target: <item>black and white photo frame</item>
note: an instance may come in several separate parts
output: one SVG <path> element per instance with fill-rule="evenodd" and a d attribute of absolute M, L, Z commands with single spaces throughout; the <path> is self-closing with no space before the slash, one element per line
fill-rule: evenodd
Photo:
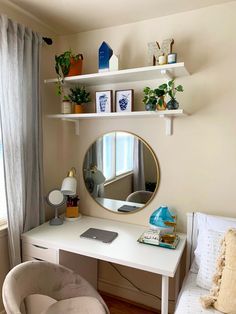
<path fill-rule="evenodd" d="M 115 100 L 116 112 L 131 112 L 133 109 L 133 96 L 134 92 L 133 89 L 129 89 L 125 90 L 117 90 L 115 93 Z"/>
<path fill-rule="evenodd" d="M 112 90 L 108 90 L 104 91 L 96 91 L 95 95 L 96 99 L 96 113 L 108 113 L 112 112 Z"/>

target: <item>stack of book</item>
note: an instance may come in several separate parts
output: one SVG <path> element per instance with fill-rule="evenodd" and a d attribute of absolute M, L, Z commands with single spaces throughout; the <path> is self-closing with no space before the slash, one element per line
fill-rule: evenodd
<path fill-rule="evenodd" d="M 154 245 L 167 248 L 174 249 L 177 247 L 179 240 L 179 236 L 175 234 L 167 235 L 162 235 L 160 234 L 160 230 L 156 230 L 150 229 L 142 233 L 142 234 L 137 241 L 141 243 Z"/>

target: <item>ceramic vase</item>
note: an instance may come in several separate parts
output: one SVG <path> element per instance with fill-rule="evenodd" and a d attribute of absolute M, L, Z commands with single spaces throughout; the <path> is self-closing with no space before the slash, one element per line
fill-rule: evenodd
<path fill-rule="evenodd" d="M 179 108 L 179 103 L 176 101 L 177 100 L 172 98 L 171 100 L 167 102 L 167 109 L 170 110 L 175 110 Z"/>

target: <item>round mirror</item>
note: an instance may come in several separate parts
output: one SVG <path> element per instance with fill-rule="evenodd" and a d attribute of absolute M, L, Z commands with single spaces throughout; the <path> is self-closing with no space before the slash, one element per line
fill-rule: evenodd
<path fill-rule="evenodd" d="M 64 194 L 59 190 L 55 189 L 51 191 L 50 191 L 47 196 L 47 201 L 50 206 L 54 207 L 58 207 L 64 204 L 66 200 L 65 201 L 65 197 Z"/>
<path fill-rule="evenodd" d="M 116 131 L 104 135 L 97 139 L 89 148 L 85 155 L 83 166 L 83 172 L 84 182 L 87 190 L 94 200 L 103 207 L 114 212 L 121 213 L 130 213 L 142 209 L 149 203 L 156 193 L 160 179 L 160 174 L 158 162 L 156 156 L 148 144 L 139 137 L 131 133 Z"/>

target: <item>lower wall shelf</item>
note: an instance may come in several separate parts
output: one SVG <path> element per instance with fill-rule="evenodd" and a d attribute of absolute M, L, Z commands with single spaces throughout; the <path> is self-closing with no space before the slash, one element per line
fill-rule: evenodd
<path fill-rule="evenodd" d="M 152 111 L 136 111 L 123 113 L 123 112 L 101 113 L 95 113 L 73 114 L 59 114 L 49 115 L 46 117 L 51 118 L 61 119 L 67 121 L 75 122 L 76 126 L 76 134 L 79 135 L 79 120 L 86 119 L 103 119 L 110 118 L 108 119 L 115 118 L 113 119 L 124 118 L 155 118 L 153 117 L 165 118 L 166 130 L 166 135 L 172 135 L 173 133 L 173 119 L 177 117 L 183 117 L 189 115 L 182 109 L 179 109 L 175 110 Z"/>

